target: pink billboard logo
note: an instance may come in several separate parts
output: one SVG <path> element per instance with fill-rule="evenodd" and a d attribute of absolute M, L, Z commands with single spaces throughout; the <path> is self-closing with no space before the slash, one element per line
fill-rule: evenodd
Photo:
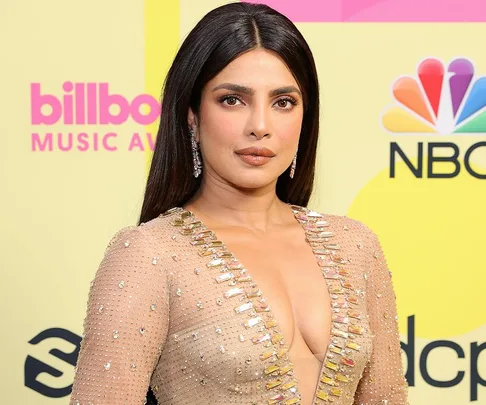
<path fill-rule="evenodd" d="M 143 125 L 148 125 L 159 119 L 161 108 L 159 102 L 152 96 L 148 94 L 141 94 L 130 100 L 119 94 L 110 94 L 108 83 L 73 83 L 67 80 L 62 87 L 64 94 L 60 97 L 42 92 L 40 83 L 31 83 L 31 125 L 52 125 L 56 124 L 69 125 L 120 125 L 124 123 L 130 118 L 137 123 Z M 147 113 L 142 112 L 143 106 L 146 106 Z"/>

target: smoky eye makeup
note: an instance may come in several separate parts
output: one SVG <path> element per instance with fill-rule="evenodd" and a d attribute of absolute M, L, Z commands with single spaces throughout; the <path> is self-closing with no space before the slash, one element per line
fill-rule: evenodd
<path fill-rule="evenodd" d="M 224 94 L 224 95 L 217 97 L 218 103 L 223 104 L 230 107 L 239 105 L 237 104 L 224 104 L 228 100 L 236 100 L 240 103 L 244 103 L 244 101 L 240 95 L 234 94 Z M 275 100 L 274 105 L 283 102 L 287 102 L 287 106 L 291 105 L 292 107 L 297 105 L 301 102 L 294 97 L 287 95 L 279 98 Z M 290 110 L 293 108 L 283 107 L 278 107 L 279 109 L 284 110 Z"/>

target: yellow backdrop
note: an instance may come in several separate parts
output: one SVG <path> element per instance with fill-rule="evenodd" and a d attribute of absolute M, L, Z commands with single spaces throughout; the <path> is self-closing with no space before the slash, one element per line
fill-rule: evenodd
<path fill-rule="evenodd" d="M 152 0 L 125 2 L 87 0 L 83 2 L 10 0 L 3 5 L 0 20 L 0 42 L 4 57 L 0 76 L 1 200 L 0 264 L 5 281 L 1 309 L 6 322 L 2 342 L 2 403 L 67 404 L 90 284 L 109 238 L 117 229 L 136 222 L 141 205 L 144 182 L 157 122 L 146 126 L 143 117 L 124 119 L 122 112 L 112 108 L 101 114 L 110 122 L 103 124 L 92 115 L 104 94 L 118 95 L 117 100 L 128 107 L 142 101 L 153 104 L 159 97 L 164 76 L 183 38 L 204 14 L 225 1 L 207 0 L 160 1 Z M 448 80 L 452 77 L 448 64 L 461 57 L 475 68 L 465 100 L 474 96 L 480 107 L 486 93 L 481 77 L 486 75 L 486 23 L 422 22 L 376 22 L 369 16 L 358 22 L 340 22 L 338 16 L 311 22 L 303 12 L 294 20 L 308 41 L 316 59 L 321 86 L 322 110 L 317 182 L 310 206 L 320 211 L 345 215 L 364 221 L 378 233 L 394 276 L 405 361 L 412 405 L 486 403 L 486 353 L 486 324 L 484 287 L 486 279 L 486 213 L 486 128 L 473 133 L 433 132 L 414 132 L 414 128 L 437 128 L 416 114 L 425 86 L 419 81 L 421 63 L 434 57 Z M 419 92 L 399 92 L 398 78 L 408 76 Z M 70 101 L 86 99 L 87 111 L 70 110 Z M 448 94 L 442 92 L 440 108 L 448 109 Z M 470 89 L 478 82 L 478 96 Z"/>

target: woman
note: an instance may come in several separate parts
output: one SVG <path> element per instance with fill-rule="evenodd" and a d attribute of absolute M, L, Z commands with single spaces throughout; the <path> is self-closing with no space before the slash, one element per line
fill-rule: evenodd
<path fill-rule="evenodd" d="M 407 396 L 401 362 L 394 293 L 386 263 L 377 237 L 364 223 L 342 216 L 319 213 L 306 208 L 313 187 L 318 129 L 319 106 L 318 83 L 313 57 L 304 38 L 288 19 L 267 6 L 235 3 L 217 8 L 206 15 L 188 35 L 177 54 L 165 82 L 159 131 L 139 224 L 121 229 L 111 240 L 91 286 L 83 336 L 70 404 L 143 404 L 148 402 L 163 404 L 318 404 L 332 401 L 336 404 L 406 404 Z"/>

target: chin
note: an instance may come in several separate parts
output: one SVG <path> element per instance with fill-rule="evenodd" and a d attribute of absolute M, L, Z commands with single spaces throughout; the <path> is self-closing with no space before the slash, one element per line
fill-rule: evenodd
<path fill-rule="evenodd" d="M 273 182 L 278 178 L 270 175 L 271 174 L 258 173 L 252 172 L 254 173 L 245 173 L 240 176 L 236 178 L 230 179 L 230 182 L 238 188 L 245 189 L 256 189 L 261 188 L 267 186 Z"/>

